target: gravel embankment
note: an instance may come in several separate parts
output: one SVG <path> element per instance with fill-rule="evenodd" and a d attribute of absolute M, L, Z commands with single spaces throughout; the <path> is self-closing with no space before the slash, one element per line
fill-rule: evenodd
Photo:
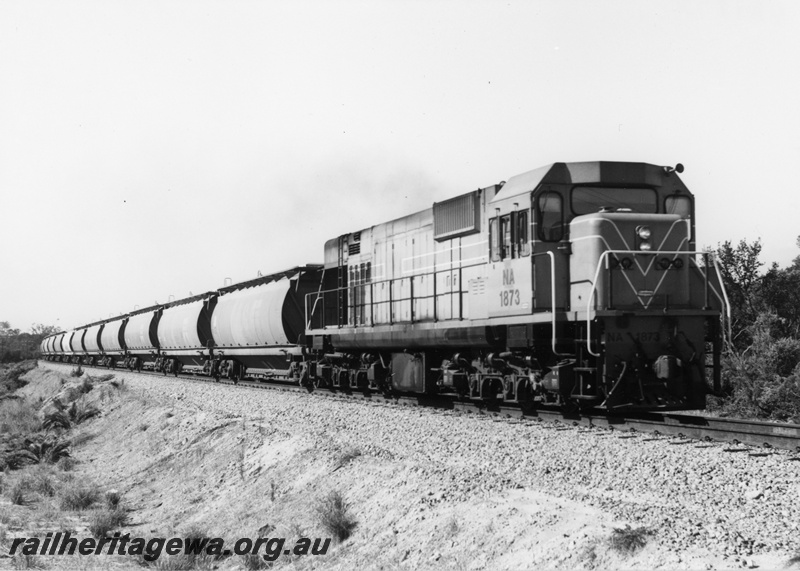
<path fill-rule="evenodd" d="M 137 390 L 143 390 L 161 402 L 173 402 L 201 413 L 261 418 L 283 432 L 321 441 L 335 434 L 337 441 L 356 449 L 363 455 L 412 466 L 408 476 L 438 483 L 438 489 L 423 501 L 429 505 L 456 503 L 522 488 L 573 500 L 610 514 L 615 520 L 652 529 L 657 543 L 680 552 L 694 547 L 734 558 L 778 550 L 785 553 L 800 553 L 800 460 L 794 454 L 782 451 L 758 450 L 724 444 L 696 442 L 667 437 L 571 427 L 532 421 L 497 420 L 483 415 L 460 414 L 323 396 L 248 389 L 154 377 L 126 377 Z"/>

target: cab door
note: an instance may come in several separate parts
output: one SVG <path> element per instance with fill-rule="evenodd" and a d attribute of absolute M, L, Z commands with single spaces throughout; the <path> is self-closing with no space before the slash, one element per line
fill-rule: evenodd
<path fill-rule="evenodd" d="M 531 266 L 530 229 L 530 212 L 528 208 L 519 209 L 516 203 L 505 207 L 499 206 L 494 217 L 489 220 L 490 255 L 487 290 L 488 296 L 488 317 L 528 315 L 533 311 L 533 290 Z"/>
<path fill-rule="evenodd" d="M 534 220 L 532 231 L 533 292 L 534 290 L 533 312 L 553 311 L 552 285 L 555 281 L 555 309 L 563 311 L 569 310 L 569 273 L 568 240 L 564 195 L 554 188 L 546 187 L 534 193 L 532 209 Z"/>

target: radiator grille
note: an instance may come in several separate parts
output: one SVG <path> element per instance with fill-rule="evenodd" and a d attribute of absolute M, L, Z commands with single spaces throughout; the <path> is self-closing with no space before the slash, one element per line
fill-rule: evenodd
<path fill-rule="evenodd" d="M 438 203 L 434 203 L 433 207 L 434 225 L 434 238 L 439 241 L 479 232 L 479 191 L 475 191 Z"/>

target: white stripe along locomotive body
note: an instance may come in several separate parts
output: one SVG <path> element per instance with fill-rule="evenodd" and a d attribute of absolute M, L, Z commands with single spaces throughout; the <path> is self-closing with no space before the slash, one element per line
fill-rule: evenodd
<path fill-rule="evenodd" d="M 86 348 L 61 348 L 59 336 L 44 340 L 41 351 L 48 359 L 113 362 L 168 371 L 188 370 L 214 375 L 288 378 L 304 384 L 343 390 L 457 394 L 480 402 L 547 403 L 608 409 L 680 409 L 704 407 L 708 369 L 717 384 L 726 305 L 725 293 L 710 254 L 695 252 L 694 199 L 674 169 L 639 163 L 556 163 L 434 205 L 430 209 L 327 241 L 324 266 L 306 266 L 78 329 Z"/>

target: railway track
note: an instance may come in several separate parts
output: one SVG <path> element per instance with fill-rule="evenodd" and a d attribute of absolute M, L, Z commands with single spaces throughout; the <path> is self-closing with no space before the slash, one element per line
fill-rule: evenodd
<path fill-rule="evenodd" d="M 494 406 L 449 396 L 406 395 L 386 396 L 380 393 L 363 393 L 358 391 L 317 389 L 316 394 L 338 398 L 354 398 L 377 402 L 409 406 L 420 406 L 466 413 L 489 415 L 498 417 L 553 422 L 576 426 L 598 427 L 613 430 L 648 433 L 680 437 L 688 439 L 723 442 L 754 447 L 775 448 L 800 452 L 800 424 L 793 424 L 735 419 L 674 412 L 655 412 L 624 416 L 589 413 L 568 413 L 553 409 L 500 405 Z M 307 389 L 293 384 L 275 381 L 253 381 L 245 380 L 237 382 L 226 379 L 216 381 L 212 378 L 193 375 L 179 374 L 166 376 L 194 382 L 219 383 L 245 388 L 307 393 Z M 110 369 L 103 367 L 80 365 L 85 369 L 131 373 L 126 369 Z M 72 369 L 75 365 L 48 361 L 47 364 Z M 163 373 L 143 371 L 137 374 L 164 377 Z"/>

